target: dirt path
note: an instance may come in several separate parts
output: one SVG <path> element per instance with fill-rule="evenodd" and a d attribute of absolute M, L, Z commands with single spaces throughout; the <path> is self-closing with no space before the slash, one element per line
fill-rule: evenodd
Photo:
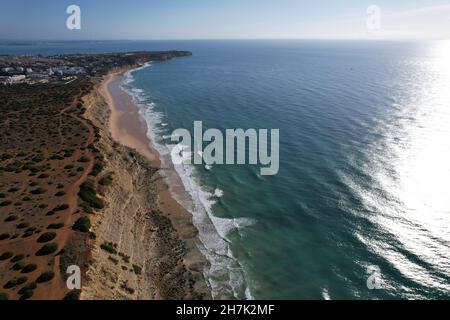
<path fill-rule="evenodd" d="M 62 119 L 62 115 L 68 115 L 77 121 L 89 131 L 89 134 L 87 140 L 83 146 L 85 149 L 84 154 L 90 159 L 87 165 L 84 169 L 80 177 L 71 185 L 66 190 L 66 199 L 69 206 L 68 212 L 65 217 L 64 222 L 65 227 L 59 231 L 58 239 L 59 238 L 58 244 L 60 248 L 64 248 L 73 232 L 72 226 L 78 216 L 76 214 L 78 207 L 78 192 L 79 194 L 81 184 L 86 181 L 93 168 L 95 160 L 92 152 L 87 147 L 96 140 L 93 128 L 85 120 L 78 116 L 67 112 L 70 109 L 75 107 L 81 97 L 81 94 L 74 99 L 70 105 L 62 110 L 60 114 L 60 125 L 58 129 L 60 133 L 61 145 L 64 143 L 64 139 L 61 133 Z M 49 287 L 47 299 L 58 299 L 61 295 L 61 290 L 65 289 L 65 284 L 63 278 L 59 276 L 59 281 L 53 281 Z M 57 255 L 54 262 L 53 271 L 57 276 L 60 272 L 60 265 L 61 263 L 59 254 Z M 76 162 L 78 153 L 71 159 Z"/>

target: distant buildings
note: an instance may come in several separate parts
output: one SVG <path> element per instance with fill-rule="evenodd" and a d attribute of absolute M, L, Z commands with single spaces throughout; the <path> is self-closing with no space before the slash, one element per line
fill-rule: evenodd
<path fill-rule="evenodd" d="M 51 69 L 52 73 L 53 73 L 60 76 L 68 76 L 85 74 L 86 72 L 84 68 L 80 67 L 71 67 L 63 66 L 63 67 Z"/>
<path fill-rule="evenodd" d="M 4 67 L 6 68 L 2 68 L 1 71 L 4 73 L 9 73 L 15 70 L 14 68 L 10 67 Z"/>
<path fill-rule="evenodd" d="M 24 75 L 13 75 L 15 76 L 7 77 L 6 82 L 6 83 L 13 84 L 24 82 L 24 81 L 26 78 L 26 76 Z"/>
<path fill-rule="evenodd" d="M 139 52 L 120 54 L 121 53 L 99 54 L 59 55 L 51 56 L 30 56 L 24 55 L 16 56 L 0 55 L 0 83 L 5 84 L 10 84 L 25 83 L 30 84 L 50 82 L 67 82 L 66 78 L 74 79 L 85 76 L 96 77 L 101 77 L 113 68 L 124 66 L 136 66 L 148 61 L 160 61 L 180 56 L 192 55 L 190 52 L 180 51 L 173 51 L 169 52 Z"/>

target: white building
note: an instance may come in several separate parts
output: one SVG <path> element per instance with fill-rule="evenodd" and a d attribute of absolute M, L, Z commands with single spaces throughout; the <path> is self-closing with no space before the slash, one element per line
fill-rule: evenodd
<path fill-rule="evenodd" d="M 1 71 L 5 73 L 10 73 L 8 72 L 14 71 L 14 68 L 8 67 L 4 67 L 6 68 L 2 68 Z"/>
<path fill-rule="evenodd" d="M 26 79 L 26 76 L 24 75 L 14 75 L 16 76 L 12 76 L 7 79 L 7 82 L 11 84 L 19 83 L 20 82 Z"/>

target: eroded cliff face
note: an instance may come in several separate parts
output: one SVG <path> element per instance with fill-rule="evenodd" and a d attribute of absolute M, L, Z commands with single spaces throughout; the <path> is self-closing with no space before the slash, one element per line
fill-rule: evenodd
<path fill-rule="evenodd" d="M 106 204 L 104 208 L 91 217 L 93 237 L 89 241 L 90 258 L 81 293 L 81 299 L 201 299 L 210 297 L 206 285 L 198 285 L 203 279 L 200 272 L 191 272 L 186 269 L 184 258 L 186 251 L 185 241 L 180 238 L 169 217 L 158 210 L 157 204 L 156 181 L 160 179 L 157 168 L 152 167 L 147 159 L 134 151 L 113 141 L 108 129 L 109 108 L 99 90 L 94 90 L 83 99 L 86 109 L 85 116 L 97 129 L 99 140 L 95 145 L 102 155 L 104 168 L 101 175 L 111 177 L 107 185 L 99 188 L 100 195 Z"/>

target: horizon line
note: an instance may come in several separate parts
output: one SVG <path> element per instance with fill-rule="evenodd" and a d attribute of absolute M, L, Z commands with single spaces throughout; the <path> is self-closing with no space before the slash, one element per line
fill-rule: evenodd
<path fill-rule="evenodd" d="M 82 39 L 78 40 L 68 39 L 40 39 L 30 40 L 0 39 L 0 43 L 17 42 L 31 43 L 44 42 L 71 42 L 75 43 L 80 42 L 163 42 L 178 41 L 182 42 L 195 41 L 362 41 L 367 41 L 374 42 L 378 41 L 393 42 L 408 42 L 441 41 L 450 41 L 450 38 L 193 38 L 191 39 Z"/>

